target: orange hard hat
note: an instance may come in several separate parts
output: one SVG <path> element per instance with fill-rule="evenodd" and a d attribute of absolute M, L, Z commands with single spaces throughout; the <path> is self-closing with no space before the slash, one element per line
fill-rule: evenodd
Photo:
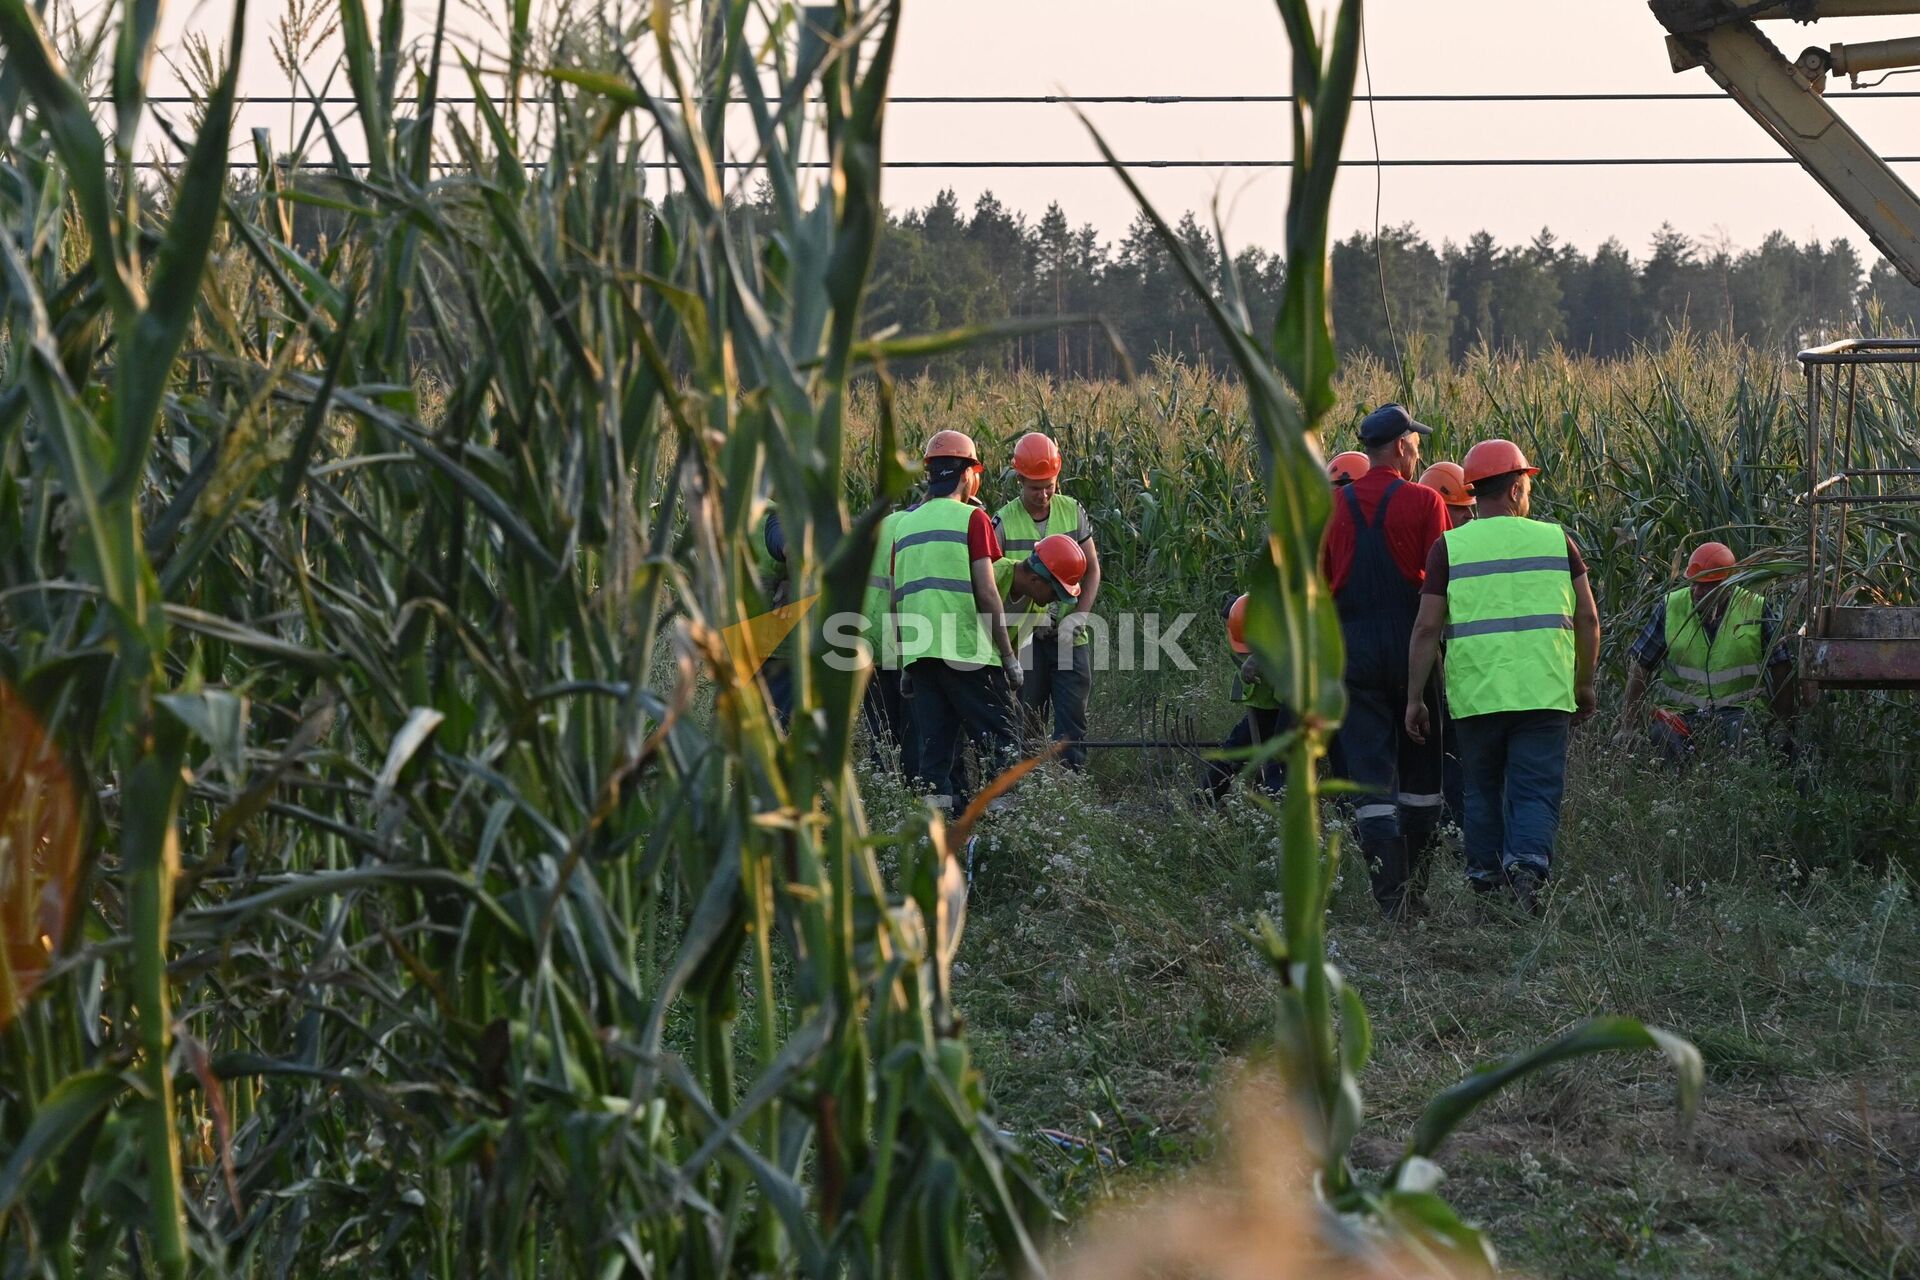
<path fill-rule="evenodd" d="M 1730 547 L 1718 541 L 1709 541 L 1700 545 L 1691 555 L 1684 574 L 1688 581 L 1710 583 L 1723 581 L 1730 577 L 1737 559 Z"/>
<path fill-rule="evenodd" d="M 1433 463 L 1421 476 L 1418 483 L 1437 491 L 1449 506 L 1471 506 L 1476 504 L 1477 500 L 1468 489 L 1464 469 L 1458 464 L 1447 460 Z"/>
<path fill-rule="evenodd" d="M 1531 465 L 1519 447 L 1509 440 L 1494 439 L 1475 444 L 1466 455 L 1463 466 L 1464 481 L 1470 485 L 1494 477 L 1521 471 L 1529 475 L 1538 474 L 1538 468 Z"/>
<path fill-rule="evenodd" d="M 1054 534 L 1040 539 L 1033 551 L 1030 563 L 1036 562 L 1043 575 L 1069 598 L 1078 598 L 1087 562 L 1083 549 L 1070 535 Z"/>
<path fill-rule="evenodd" d="M 1366 454 L 1356 451 L 1347 451 L 1335 456 L 1328 464 L 1329 478 L 1336 485 L 1350 483 L 1364 477 L 1370 469 L 1370 463 Z"/>
<path fill-rule="evenodd" d="M 976 469 L 982 466 L 976 446 L 970 436 L 956 430 L 943 430 L 936 433 L 927 443 L 923 456 L 926 461 L 944 458 L 970 460 Z"/>
<path fill-rule="evenodd" d="M 1015 472 L 1024 478 L 1032 480 L 1049 480 L 1058 476 L 1062 468 L 1061 455 L 1055 443 L 1044 433 L 1030 432 L 1020 437 L 1014 448 L 1012 465 Z"/>
<path fill-rule="evenodd" d="M 1250 595 L 1243 594 L 1234 601 L 1229 610 L 1227 618 L 1227 627 L 1230 646 L 1235 654 L 1246 654 L 1251 652 L 1250 646 L 1246 643 L 1244 636 L 1246 616 L 1250 601 Z"/>

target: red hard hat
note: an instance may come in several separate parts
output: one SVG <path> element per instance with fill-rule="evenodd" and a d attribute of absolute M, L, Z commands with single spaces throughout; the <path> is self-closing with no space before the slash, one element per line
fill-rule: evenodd
<path fill-rule="evenodd" d="M 941 458 L 969 459 L 977 469 L 981 464 L 978 452 L 970 436 L 956 430 L 943 430 L 938 432 L 928 441 L 923 458 L 928 461 Z"/>
<path fill-rule="evenodd" d="M 1014 449 L 1012 467 L 1018 475 L 1031 480 L 1049 480 L 1058 476 L 1062 468 L 1061 455 L 1055 443 L 1045 434 L 1038 432 L 1028 432 L 1017 441 Z"/>
<path fill-rule="evenodd" d="M 1421 476 L 1418 483 L 1437 491 L 1449 506 L 1474 506 L 1477 501 L 1468 488 L 1463 468 L 1459 464 L 1447 461 L 1433 463 Z"/>
<path fill-rule="evenodd" d="M 1531 465 L 1518 446 L 1509 440 L 1493 439 L 1474 445 L 1464 459 L 1463 470 L 1465 482 L 1471 485 L 1490 478 L 1522 471 L 1529 475 L 1538 474 L 1538 468 Z"/>
<path fill-rule="evenodd" d="M 1328 464 L 1329 478 L 1336 485 L 1352 482 L 1364 477 L 1370 469 L 1370 463 L 1366 454 L 1356 451 L 1348 451 L 1335 456 Z"/>
<path fill-rule="evenodd" d="M 1251 652 L 1250 646 L 1246 643 L 1244 636 L 1246 615 L 1250 601 L 1250 595 L 1243 594 L 1234 601 L 1229 610 L 1227 620 L 1227 629 L 1231 649 L 1237 654 L 1246 654 Z"/>
<path fill-rule="evenodd" d="M 1041 539 L 1034 548 L 1032 559 L 1038 562 L 1044 573 L 1068 598 L 1078 598 L 1087 562 L 1083 549 L 1070 535 L 1054 534 Z"/>
<path fill-rule="evenodd" d="M 1716 541 L 1710 541 L 1700 545 L 1691 555 L 1686 568 L 1685 577 L 1689 582 L 1721 582 L 1730 577 L 1738 559 L 1726 544 Z"/>

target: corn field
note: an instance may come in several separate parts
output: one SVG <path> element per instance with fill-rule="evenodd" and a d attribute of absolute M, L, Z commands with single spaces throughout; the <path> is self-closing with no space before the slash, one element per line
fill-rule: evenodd
<path fill-rule="evenodd" d="M 1321 41 L 1303 3 L 1279 5 L 1292 47 L 1295 153 L 1286 301 L 1271 328 L 1253 325 L 1231 279 L 1193 277 L 1235 359 L 1232 384 L 1168 367 L 1132 386 L 891 385 L 886 364 L 1032 330 L 1036 322 L 875 339 L 860 317 L 878 232 L 886 96 L 902 3 L 657 5 L 630 28 L 533 32 L 518 5 L 503 66 L 464 64 L 455 114 L 447 24 L 408 33 L 400 6 L 340 0 L 344 69 L 367 145 L 364 172 L 316 113 L 317 173 L 289 171 L 259 138 L 252 167 L 230 167 L 237 63 L 214 58 L 196 118 L 159 185 L 136 180 L 157 7 L 113 6 L 90 47 L 56 51 L 35 7 L 0 0 L 0 659 L 9 759 L 0 1052 L 0 1271 L 7 1275 L 883 1275 L 1040 1274 L 1051 1210 L 972 1064 L 951 983 L 967 898 L 953 850 L 977 816 L 869 827 L 853 762 L 862 677 L 821 660 L 818 632 L 798 632 L 796 715 L 785 733 L 727 652 L 725 629 L 765 610 L 746 536 L 773 501 L 818 616 L 858 608 L 881 515 L 908 492 L 918 440 L 938 427 L 1057 430 L 1127 600 L 1252 591 L 1251 643 L 1304 724 L 1291 739 L 1281 917 L 1261 929 L 1277 1001 L 1272 1054 L 1319 1178 L 1314 1250 L 1474 1273 L 1492 1248 L 1433 1193 L 1434 1157 L 1450 1131 L 1503 1082 L 1579 1053 L 1651 1046 L 1674 1062 L 1689 1105 L 1701 1070 L 1686 1042 L 1624 1019 L 1595 1019 L 1438 1097 L 1384 1180 L 1351 1168 L 1369 1040 L 1364 1004 L 1328 960 L 1324 908 L 1338 848 L 1323 841 L 1314 770 L 1341 712 L 1339 629 L 1314 567 L 1329 500 L 1315 443 L 1386 382 L 1377 368 L 1336 373 L 1326 318 L 1327 209 L 1353 92 L 1360 0 L 1345 0 Z M 1785 519 L 1766 436 L 1791 408 L 1777 373 L 1715 364 L 1701 383 L 1654 393 L 1676 368 L 1648 361 L 1618 371 L 1485 364 L 1436 391 L 1451 441 L 1510 422 L 1582 507 L 1578 533 L 1623 587 L 1697 519 L 1665 483 L 1631 501 L 1631 477 L 1681 448 L 1731 529 Z M 719 163 L 746 144 L 772 187 L 773 222 L 736 218 Z M 672 157 L 672 196 L 646 175 L 649 147 Z M 803 185 L 797 159 L 829 156 L 829 180 Z M 729 135 L 728 96 L 744 99 L 752 136 Z M 1609 414 L 1631 443 L 1595 437 Z"/>

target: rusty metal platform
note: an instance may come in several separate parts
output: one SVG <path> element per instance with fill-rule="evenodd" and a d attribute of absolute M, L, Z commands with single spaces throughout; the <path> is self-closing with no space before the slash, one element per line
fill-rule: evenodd
<path fill-rule="evenodd" d="M 1870 457 L 1875 450 L 1856 429 L 1856 414 L 1864 398 L 1883 415 L 1889 403 L 1911 412 L 1920 378 L 1920 340 L 1868 338 L 1838 342 L 1799 353 L 1807 384 L 1805 513 L 1807 524 L 1807 564 L 1802 604 L 1807 622 L 1800 641 L 1800 679 L 1816 687 L 1839 689 L 1920 689 L 1920 601 L 1906 581 L 1871 583 L 1861 566 L 1850 563 L 1850 520 L 1881 524 L 1898 508 L 1920 514 L 1920 491 L 1910 487 L 1920 476 L 1920 458 Z"/>
<path fill-rule="evenodd" d="M 1801 665 L 1803 677 L 1828 688 L 1920 688 L 1920 607 L 1904 606 L 1823 607 L 1812 621 L 1802 645 Z"/>

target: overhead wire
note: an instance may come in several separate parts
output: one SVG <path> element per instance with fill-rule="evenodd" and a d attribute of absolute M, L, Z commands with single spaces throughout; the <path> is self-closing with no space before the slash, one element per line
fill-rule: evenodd
<path fill-rule="evenodd" d="M 1797 165 L 1793 157 L 1731 156 L 1629 157 L 1494 157 L 1374 159 L 1342 159 L 1339 167 L 1380 168 L 1539 168 Z M 1109 169 L 1114 164 L 1102 159 L 960 159 L 956 160 L 882 160 L 883 169 L 962 170 L 1002 170 Z M 1114 163 L 1127 168 L 1160 169 L 1291 168 L 1292 160 L 1232 158 L 1228 159 L 1120 159 Z M 759 161 L 716 161 L 716 167 L 734 171 L 758 170 L 766 167 Z M 304 162 L 291 167 L 312 171 L 328 171 L 340 167 L 333 162 Z M 1886 164 L 1920 164 L 1920 155 L 1881 157 Z M 429 167 L 439 171 L 464 171 L 471 166 L 437 161 Z M 799 169 L 831 169 L 832 161 L 804 161 L 794 164 Z M 633 167 L 679 170 L 674 162 L 648 161 Z M 172 168 L 183 162 L 134 162 L 134 168 Z M 366 169 L 366 162 L 353 162 L 349 168 Z M 537 161 L 524 167 L 545 167 Z"/>
<path fill-rule="evenodd" d="M 1381 230 L 1384 182 L 1384 173 L 1376 112 L 1374 106 L 1367 23 L 1363 12 L 1360 22 L 1360 34 L 1362 61 L 1366 82 L 1369 120 L 1375 164 L 1375 193 L 1373 231 L 1373 245 L 1379 291 L 1397 376 L 1401 382 L 1403 403 L 1411 399 L 1410 378 L 1399 342 L 1392 314 L 1386 279 Z"/>
<path fill-rule="evenodd" d="M 1048 105 L 1287 105 L 1293 100 L 1289 95 L 1257 94 L 1231 95 L 1179 94 L 1101 95 L 935 95 L 892 95 L 888 105 L 999 106 Z M 1664 102 L 1687 101 L 1733 103 L 1725 93 L 1696 91 L 1598 92 L 1412 93 L 1355 95 L 1354 102 L 1398 104 L 1483 104 Z M 304 105 L 356 105 L 351 95 L 299 96 L 276 95 L 242 96 L 243 105 L 273 106 Z M 1920 90 L 1881 90 L 1861 89 L 1834 96 L 1843 99 L 1908 99 L 1920 97 Z M 145 100 L 153 104 L 192 105 L 200 100 L 192 95 L 152 95 Z M 481 100 L 472 95 L 445 95 L 434 100 L 441 105 L 474 105 Z M 737 96 L 729 99 L 732 105 L 749 105 L 755 100 Z M 395 97 L 395 106 L 420 101 L 415 97 Z M 110 105 L 111 96 L 95 95 L 90 101 Z"/>

